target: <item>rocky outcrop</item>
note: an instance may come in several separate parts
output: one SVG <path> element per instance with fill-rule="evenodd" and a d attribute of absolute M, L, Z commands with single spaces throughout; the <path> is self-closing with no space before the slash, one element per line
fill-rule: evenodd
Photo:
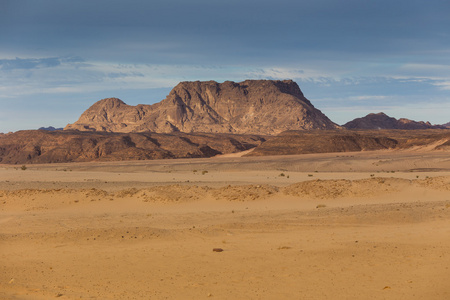
<path fill-rule="evenodd" d="M 450 150 L 450 130 L 430 129 L 425 130 L 339 130 L 317 131 L 290 131 L 284 132 L 268 140 L 257 147 L 246 156 L 288 155 L 301 154 L 324 153 L 355 152 L 363 151 L 386 150 L 390 149 L 401 150 L 412 149 L 420 151 Z"/>
<path fill-rule="evenodd" d="M 403 129 L 407 130 L 428 129 L 442 129 L 446 127 L 439 125 L 433 125 L 428 122 L 419 121 L 419 122 L 411 120 L 404 118 L 396 119 L 385 114 L 381 112 L 376 114 L 371 113 L 364 117 L 355 119 L 343 125 L 344 128 L 351 129 Z"/>
<path fill-rule="evenodd" d="M 248 155 L 253 156 L 282 155 L 304 154 L 317 153 L 350 152 L 366 151 L 371 150 L 393 149 L 397 146 L 398 142 L 394 139 L 384 136 L 377 136 L 369 134 L 350 131 L 334 130 L 330 131 L 288 131 L 280 134 L 259 146 Z"/>
<path fill-rule="evenodd" d="M 322 112 L 314 107 L 304 96 L 297 84 L 290 80 L 279 81 L 267 80 L 248 80 L 238 83 L 227 81 L 221 84 L 214 81 L 202 82 L 182 82 L 177 85 L 164 100 L 156 104 L 131 106 L 116 98 L 111 98 L 100 100 L 83 113 L 77 122 L 67 125 L 64 130 L 120 132 L 154 132 L 167 133 L 179 131 L 189 133 L 198 132 L 251 134 L 265 134 L 272 135 L 288 130 L 335 129 L 340 127 L 325 116 Z"/>
<path fill-rule="evenodd" d="M 18 164 L 70 162 L 138 160 L 211 157 L 220 154 L 235 153 L 255 148 L 247 155 L 254 156 L 302 154 L 313 153 L 351 152 L 393 149 L 399 150 L 430 151 L 450 151 L 450 130 L 428 130 L 304 130 L 283 132 L 276 136 L 267 136 L 212 133 L 118 133 L 70 131 L 55 131 L 35 130 L 21 131 L 5 134 L 0 134 L 0 164 Z"/>
<path fill-rule="evenodd" d="M 209 134 L 197 134 L 175 133 L 169 134 L 147 133 L 116 133 L 94 132 L 27 130 L 8 134 L 0 135 L 0 163 L 11 164 L 46 163 L 67 162 L 100 161 L 135 160 L 178 158 L 212 157 L 216 155 L 244 151 L 255 147 L 266 140 L 262 137 L 251 135 Z"/>

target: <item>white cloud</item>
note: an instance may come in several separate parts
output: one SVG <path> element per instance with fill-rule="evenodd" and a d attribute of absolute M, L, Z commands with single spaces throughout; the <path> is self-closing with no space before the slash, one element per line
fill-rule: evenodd
<path fill-rule="evenodd" d="M 438 87 L 442 90 L 450 90 L 450 81 L 443 81 L 434 83 L 432 84 Z"/>
<path fill-rule="evenodd" d="M 355 101 L 368 101 L 366 100 L 376 101 L 385 100 L 389 98 L 388 96 L 382 95 L 361 95 L 357 96 L 353 96 L 348 98 L 348 100 Z"/>

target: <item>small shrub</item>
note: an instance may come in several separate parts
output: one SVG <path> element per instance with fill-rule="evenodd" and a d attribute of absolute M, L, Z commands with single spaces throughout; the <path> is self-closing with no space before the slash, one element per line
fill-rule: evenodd
<path fill-rule="evenodd" d="M 206 171 L 205 169 L 203 172 L 202 170 L 202 175 L 204 175 L 208 173 L 207 169 Z"/>
<path fill-rule="evenodd" d="M 28 168 L 24 165 L 22 165 L 21 168 L 21 170 L 26 170 Z"/>
<path fill-rule="evenodd" d="M 283 177 L 286 175 L 283 173 L 282 173 L 278 176 Z"/>
<path fill-rule="evenodd" d="M 324 208 L 327 206 L 324 204 L 319 204 L 315 207 L 318 208 Z"/>
<path fill-rule="evenodd" d="M 308 174 L 308 177 L 313 177 L 313 174 Z"/>

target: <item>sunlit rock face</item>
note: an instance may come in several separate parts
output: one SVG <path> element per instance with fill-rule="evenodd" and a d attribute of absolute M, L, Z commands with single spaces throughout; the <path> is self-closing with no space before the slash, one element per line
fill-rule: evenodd
<path fill-rule="evenodd" d="M 190 133 L 194 132 L 260 134 L 273 135 L 288 130 L 335 129 L 339 127 L 312 105 L 310 101 L 305 98 L 298 85 L 292 80 L 277 81 L 273 80 L 247 80 L 239 83 L 229 81 L 218 83 L 214 81 L 200 82 L 182 82 L 177 85 L 164 100 L 156 104 L 131 106 L 116 98 L 109 98 L 98 101 L 82 114 L 77 122 L 67 125 L 65 130 L 120 132 L 126 133 L 151 131 L 160 133 L 179 132 Z"/>

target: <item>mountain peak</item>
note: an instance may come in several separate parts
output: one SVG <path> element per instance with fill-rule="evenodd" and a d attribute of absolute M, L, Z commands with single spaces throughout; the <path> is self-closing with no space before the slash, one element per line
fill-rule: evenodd
<path fill-rule="evenodd" d="M 127 104 L 120 99 L 118 98 L 106 98 L 96 102 L 93 106 L 109 108 L 117 108 Z"/>
<path fill-rule="evenodd" d="M 141 132 L 145 131 L 162 132 L 205 132 L 228 133 L 276 134 L 286 130 L 325 129 L 335 129 L 340 127 L 331 121 L 305 98 L 298 85 L 293 80 L 246 80 L 242 82 L 226 81 L 222 83 L 211 81 L 184 81 L 176 85 L 165 99 L 153 105 L 129 106 L 119 99 L 115 98 L 102 99 L 86 110 L 77 122 L 67 125 L 65 129 L 89 130 L 119 132 Z"/>

